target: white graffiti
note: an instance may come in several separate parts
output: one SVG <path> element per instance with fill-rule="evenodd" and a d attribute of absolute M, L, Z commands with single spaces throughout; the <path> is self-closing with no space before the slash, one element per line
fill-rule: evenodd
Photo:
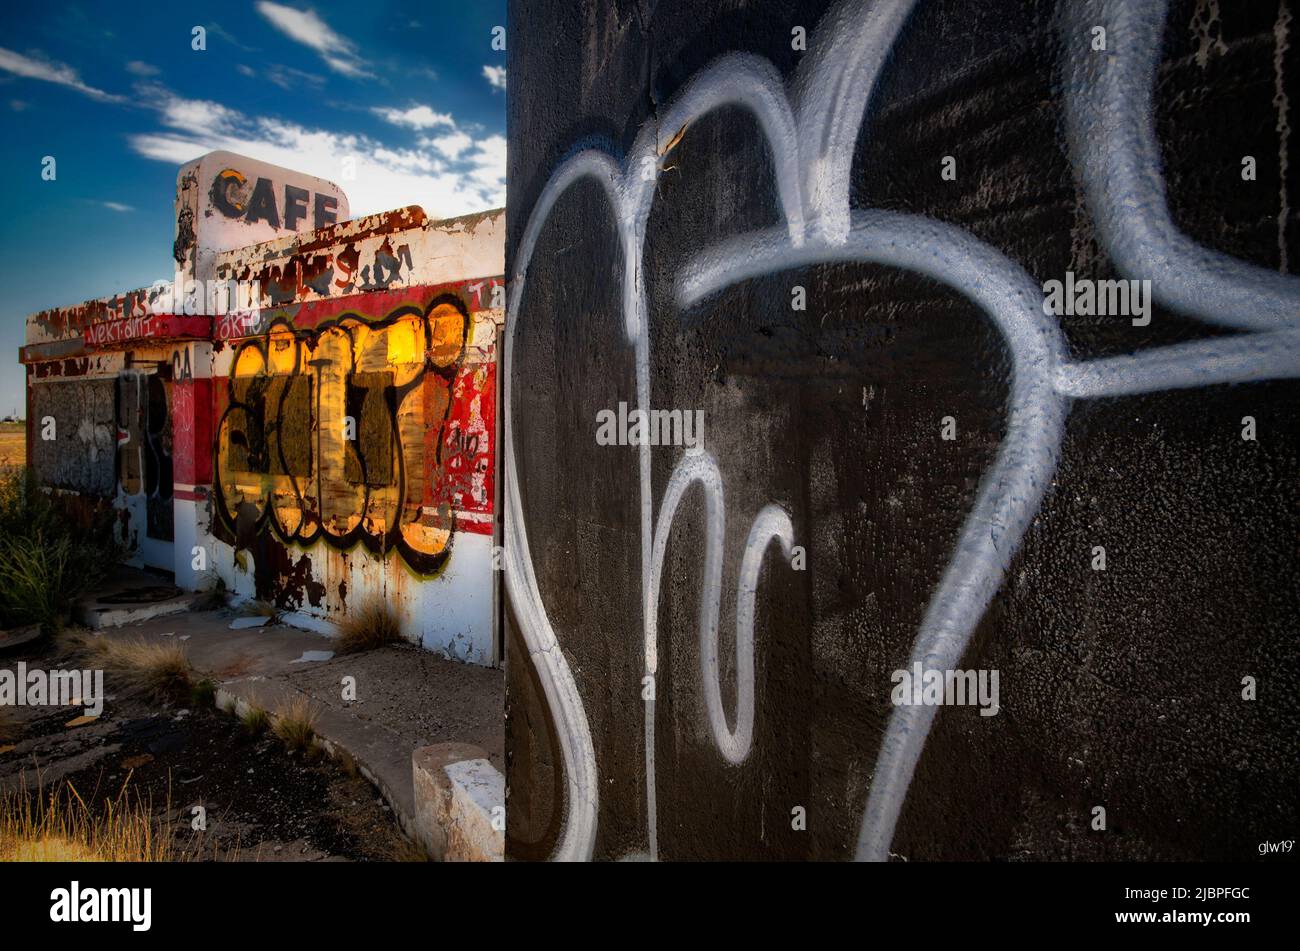
<path fill-rule="evenodd" d="M 579 179 L 601 184 L 613 211 L 623 249 L 623 329 L 635 349 L 637 406 L 650 407 L 649 334 L 641 263 L 646 225 L 664 155 L 689 123 L 726 104 L 752 111 L 771 151 L 784 225 L 727 240 L 698 254 L 677 276 L 677 303 L 688 308 L 734 283 L 783 270 L 840 261 L 880 263 L 929 276 L 973 300 L 999 329 L 1013 358 L 1006 433 L 922 621 L 907 665 L 927 670 L 956 668 L 1054 474 L 1071 400 L 1300 375 L 1300 281 L 1200 247 L 1179 232 L 1168 214 L 1152 117 L 1152 93 L 1165 5 L 1137 0 L 1070 2 L 1061 21 L 1069 145 L 1099 236 L 1124 277 L 1151 280 L 1156 299 L 1171 310 L 1248 333 L 1144 350 L 1128 356 L 1080 362 L 1070 360 L 1059 325 L 1043 311 L 1040 284 L 1015 262 L 958 227 L 915 215 L 849 207 L 852 155 L 873 87 L 915 0 L 884 0 L 863 11 L 861 3 L 839 2 L 824 16 L 788 89 L 771 63 L 749 54 L 727 54 L 693 78 L 660 115 L 646 120 L 623 162 L 592 148 L 563 161 L 544 188 L 523 232 L 511 281 L 504 376 L 506 467 L 505 562 L 507 590 L 558 733 L 565 769 L 565 820 L 552 858 L 579 861 L 593 856 L 599 788 L 590 727 L 579 693 L 541 598 L 528 545 L 514 449 L 511 370 L 520 303 L 539 232 L 559 197 Z M 706 451 L 684 453 L 670 479 L 656 520 L 653 513 L 648 445 L 639 454 L 645 672 L 652 679 L 658 666 L 657 621 L 661 574 L 670 529 L 683 493 L 698 482 L 706 502 L 706 545 L 699 627 L 701 671 L 712 736 L 726 762 L 742 763 L 752 746 L 754 711 L 753 617 L 755 590 L 765 551 L 775 538 L 788 557 L 796 535 L 787 512 L 769 504 L 754 518 L 742 558 L 737 607 L 735 728 L 728 727 L 719 684 L 718 632 L 725 511 L 722 476 Z M 895 706 L 879 752 L 858 839 L 857 859 L 884 860 L 937 707 Z M 645 776 L 650 858 L 658 857 L 654 754 L 654 697 L 645 699 Z M 1109 54 L 1091 55 L 1089 28 L 1107 25 Z"/>

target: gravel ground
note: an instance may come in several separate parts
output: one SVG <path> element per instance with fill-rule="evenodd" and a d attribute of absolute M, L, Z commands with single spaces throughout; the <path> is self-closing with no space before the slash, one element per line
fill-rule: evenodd
<path fill-rule="evenodd" d="M 235 718 L 210 708 L 161 703 L 122 688 L 109 671 L 105 676 L 106 703 L 101 717 L 83 725 L 66 726 L 83 712 L 78 708 L 10 707 L 0 720 L 0 786 L 50 789 L 70 781 L 79 795 L 95 808 L 116 796 L 124 783 L 152 806 L 159 817 L 173 820 L 176 850 L 190 858 L 208 860 L 385 860 L 409 858 L 415 853 L 372 785 L 334 760 L 312 753 L 289 753 L 272 734 L 251 735 Z M 47 640 L 25 652 L 0 657 L 0 665 L 14 670 L 19 659 L 30 667 L 63 668 L 94 666 L 83 658 L 63 653 Z M 191 831 L 192 806 L 206 809 L 207 831 Z"/>

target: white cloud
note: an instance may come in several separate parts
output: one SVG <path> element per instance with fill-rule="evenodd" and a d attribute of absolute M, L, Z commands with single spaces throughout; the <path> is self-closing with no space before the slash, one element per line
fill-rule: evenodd
<path fill-rule="evenodd" d="M 224 40 L 232 46 L 244 52 L 249 53 L 258 52 L 257 48 L 245 44 L 241 42 L 233 35 L 222 27 L 221 24 L 214 21 L 207 26 L 208 32 L 217 36 Z"/>
<path fill-rule="evenodd" d="M 0 70 L 4 70 L 22 77 L 46 81 L 74 89 L 92 98 L 107 102 L 123 102 L 123 97 L 111 94 L 85 84 L 81 79 L 77 70 L 65 64 L 26 56 L 0 47 Z"/>
<path fill-rule="evenodd" d="M 181 165 L 218 148 L 216 145 L 206 145 L 201 141 L 170 134 L 143 134 L 130 137 L 130 142 L 133 148 L 144 157 L 176 165 Z"/>
<path fill-rule="evenodd" d="M 454 120 L 450 114 L 434 112 L 429 106 L 419 105 L 404 110 L 393 108 L 373 108 L 372 111 L 391 124 L 414 129 L 422 129 L 440 126 L 454 126 Z"/>
<path fill-rule="evenodd" d="M 334 71 L 352 78 L 362 79 L 367 78 L 373 78 L 374 74 L 367 71 L 359 65 L 357 61 L 338 56 L 327 56 L 323 58 L 327 66 Z"/>
<path fill-rule="evenodd" d="M 147 98 L 158 112 L 162 122 L 170 127 L 183 130 L 232 130 L 241 117 L 238 112 L 213 101 L 186 99 L 176 96 L 158 86 L 137 86 L 143 95 Z"/>
<path fill-rule="evenodd" d="M 354 78 L 372 78 L 373 74 L 364 69 L 354 43 L 337 33 L 311 9 L 301 10 L 264 0 L 256 4 L 257 11 L 277 29 L 293 40 L 309 47 L 319 53 L 326 65 L 338 73 Z"/>
<path fill-rule="evenodd" d="M 483 65 L 483 74 L 490 84 L 494 89 L 505 90 L 507 83 L 507 71 L 506 67 Z"/>
<path fill-rule="evenodd" d="M 104 207 L 119 213 L 131 212 L 135 210 L 133 206 L 117 202 L 109 201 L 100 202 Z"/>
<path fill-rule="evenodd" d="M 261 73 L 252 67 L 241 63 L 235 67 L 240 74 L 250 78 L 261 78 L 287 91 L 302 91 L 306 89 L 317 90 L 325 84 L 326 77 L 279 64 L 272 64 L 265 67 Z"/>
<path fill-rule="evenodd" d="M 127 63 L 125 68 L 129 72 L 137 76 L 144 77 L 151 77 L 159 74 L 158 68 L 146 62 L 135 60 Z"/>
<path fill-rule="evenodd" d="M 450 159 L 454 160 L 474 143 L 472 138 L 464 132 L 458 130 L 443 135 L 422 139 L 420 144 L 431 147 Z"/>
<path fill-rule="evenodd" d="M 323 86 L 326 81 L 325 77 L 293 68 L 274 65 L 267 68 L 265 75 L 269 81 L 287 91 L 301 89 L 305 86 L 315 89 Z"/>
<path fill-rule="evenodd" d="M 418 203 L 433 217 L 450 217 L 504 205 L 505 196 L 505 138 L 495 134 L 476 142 L 467 135 L 468 144 L 455 150 L 460 159 L 424 141 L 424 148 L 397 148 L 363 135 L 339 134 L 269 117 L 250 117 L 214 102 L 184 99 L 155 86 L 145 90 L 147 102 L 169 129 L 130 137 L 130 146 L 141 156 L 178 165 L 214 150 L 228 150 L 337 182 L 348 196 L 353 217 Z M 346 158 L 355 163 L 355 179 L 342 180 Z"/>
<path fill-rule="evenodd" d="M 474 149 L 465 157 L 472 167 L 468 173 L 471 179 L 487 188 L 497 181 L 504 183 L 506 177 L 507 143 L 505 137 L 500 135 L 492 135 L 477 143 Z"/>

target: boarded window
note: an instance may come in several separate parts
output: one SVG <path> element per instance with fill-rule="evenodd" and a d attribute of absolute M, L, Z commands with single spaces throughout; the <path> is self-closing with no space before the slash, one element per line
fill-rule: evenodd
<path fill-rule="evenodd" d="M 357 452 L 346 452 L 346 477 L 351 483 L 375 486 L 388 486 L 393 484 L 393 409 L 390 404 L 395 399 L 392 371 L 355 373 L 348 381 L 346 402 L 347 413 L 356 423 L 356 441 L 353 445 Z"/>
<path fill-rule="evenodd" d="M 309 477 L 312 473 L 312 443 L 314 426 L 312 392 L 314 383 L 309 375 L 273 376 L 267 387 L 264 402 L 268 444 L 270 448 L 270 473 L 278 475 L 288 474 L 299 477 Z"/>
<path fill-rule="evenodd" d="M 264 419 L 264 401 L 267 378 L 259 376 L 238 378 L 233 383 L 233 401 L 241 405 L 232 407 L 230 411 L 227 443 L 228 467 L 231 472 L 254 473 L 266 473 L 270 470 Z"/>

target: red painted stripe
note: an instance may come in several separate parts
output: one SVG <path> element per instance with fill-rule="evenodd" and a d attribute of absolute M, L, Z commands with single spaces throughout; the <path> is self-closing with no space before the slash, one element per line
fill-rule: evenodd
<path fill-rule="evenodd" d="M 141 341 L 157 341 L 189 338 L 208 339 L 211 333 L 212 321 L 208 316 L 162 314 L 96 322 L 87 327 L 83 334 L 87 349 L 125 349 L 129 344 Z"/>
<path fill-rule="evenodd" d="M 379 320 L 404 304 L 424 309 L 436 298 L 444 294 L 459 296 L 471 314 L 490 309 L 495 285 L 504 285 L 504 278 L 499 277 L 479 278 L 441 284 L 394 288 L 389 290 L 356 291 L 346 296 L 266 307 L 259 310 L 221 316 L 214 319 L 213 340 L 232 340 L 257 335 L 280 314 L 291 318 L 292 325 L 299 330 L 311 329 L 324 322 L 344 314 L 357 312 Z"/>

